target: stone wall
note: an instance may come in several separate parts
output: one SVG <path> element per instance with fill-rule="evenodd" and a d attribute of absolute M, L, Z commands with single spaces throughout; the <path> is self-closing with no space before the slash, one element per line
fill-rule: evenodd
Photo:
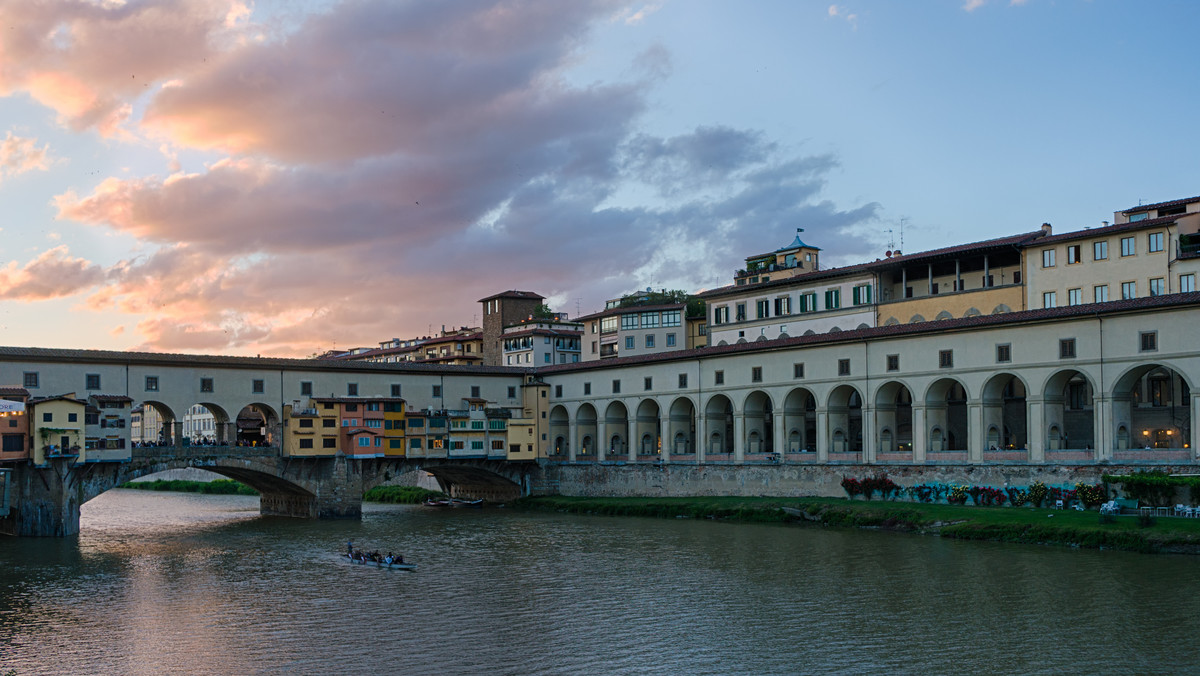
<path fill-rule="evenodd" d="M 776 496 L 785 497 L 847 497 L 840 480 L 846 476 L 861 478 L 884 472 L 900 487 L 934 483 L 1023 488 L 1039 480 L 1048 486 L 1074 486 L 1075 482 L 1100 483 L 1102 474 L 1123 474 L 1146 470 L 1144 466 L 1101 465 L 1073 466 L 1024 465 L 982 466 L 977 465 L 937 466 L 900 465 L 887 467 L 859 465 L 820 466 L 729 466 L 561 465 L 546 467 L 546 479 L 561 495 L 599 497 Z M 1153 468 L 1170 473 L 1195 471 L 1188 467 L 1157 466 Z"/>

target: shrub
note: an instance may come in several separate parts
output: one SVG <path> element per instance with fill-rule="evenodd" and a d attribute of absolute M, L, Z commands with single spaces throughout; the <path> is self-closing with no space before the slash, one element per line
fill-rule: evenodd
<path fill-rule="evenodd" d="M 950 487 L 950 493 L 947 499 L 948 503 L 961 505 L 964 504 L 968 495 L 968 485 L 955 485 Z"/>
<path fill-rule="evenodd" d="M 841 484 L 843 488 L 851 498 L 852 497 L 863 493 L 863 487 L 861 483 L 858 479 L 850 477 L 843 477 Z"/>
<path fill-rule="evenodd" d="M 1009 487 L 1005 489 L 1010 503 L 1015 507 L 1019 507 L 1025 504 L 1029 501 L 1028 491 L 1013 487 Z"/>
<path fill-rule="evenodd" d="M 1036 507 L 1041 508 L 1046 499 L 1049 494 L 1049 490 L 1044 483 L 1038 481 L 1031 485 L 1027 492 L 1028 501 Z"/>
<path fill-rule="evenodd" d="M 1088 485 L 1081 482 L 1076 483 L 1075 493 L 1078 499 L 1085 507 L 1089 508 L 1096 507 L 1106 500 L 1106 494 L 1102 484 Z"/>

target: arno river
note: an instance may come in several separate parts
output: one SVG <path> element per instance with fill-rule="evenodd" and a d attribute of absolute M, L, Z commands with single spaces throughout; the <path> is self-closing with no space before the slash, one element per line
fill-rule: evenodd
<path fill-rule="evenodd" d="M 0 539 L 0 674 L 522 674 L 1063 673 L 1195 673 L 1200 671 L 1200 559 L 950 541 L 929 537 L 701 521 L 530 514 L 501 509 L 435 511 L 420 507 L 367 506 L 362 523 L 302 521 L 259 517 L 255 497 L 182 495 L 116 490 L 84 505 L 81 536 L 67 539 Z M 338 559 L 348 537 L 358 544 L 400 551 L 421 566 L 415 573 L 368 569 Z"/>

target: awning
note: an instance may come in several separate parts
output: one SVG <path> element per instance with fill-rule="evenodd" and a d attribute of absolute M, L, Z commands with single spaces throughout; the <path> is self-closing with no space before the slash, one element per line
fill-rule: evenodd
<path fill-rule="evenodd" d="M 11 401 L 9 400 L 0 399 L 0 412 L 22 412 L 26 410 L 24 402 Z"/>

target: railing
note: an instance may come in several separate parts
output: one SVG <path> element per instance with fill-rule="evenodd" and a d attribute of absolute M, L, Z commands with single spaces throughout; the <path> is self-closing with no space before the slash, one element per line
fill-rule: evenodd
<path fill-rule="evenodd" d="M 136 459 L 181 458 L 191 458 L 215 456 L 248 457 L 277 457 L 281 455 L 282 449 L 276 446 L 245 446 L 213 445 L 211 446 L 186 446 L 182 447 L 168 446 L 144 446 L 131 449 L 131 458 Z"/>

